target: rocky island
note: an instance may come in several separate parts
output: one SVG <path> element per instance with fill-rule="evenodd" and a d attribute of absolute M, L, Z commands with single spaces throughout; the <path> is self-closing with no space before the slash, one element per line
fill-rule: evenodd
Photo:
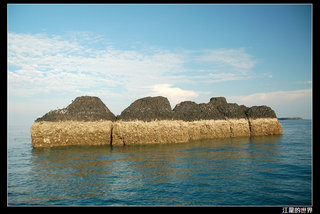
<path fill-rule="evenodd" d="M 282 134 L 282 128 L 277 118 L 275 113 L 270 107 L 264 106 L 257 106 L 249 107 L 232 103 L 228 103 L 224 97 L 212 97 L 208 103 L 197 104 L 191 101 L 185 101 L 178 104 L 172 109 L 168 99 L 162 96 L 141 98 L 132 103 L 131 105 L 122 111 L 120 115 L 116 117 L 98 97 L 83 96 L 76 98 L 68 107 L 48 112 L 42 117 L 37 119 L 31 127 L 32 147 L 47 147 L 71 145 L 119 145 L 136 144 L 159 143 L 176 143 L 187 142 L 191 140 L 220 138 L 246 136 L 273 135 Z"/>

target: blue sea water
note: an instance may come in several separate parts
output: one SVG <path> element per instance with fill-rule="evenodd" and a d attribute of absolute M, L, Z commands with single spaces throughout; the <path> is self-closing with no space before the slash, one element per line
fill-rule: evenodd
<path fill-rule="evenodd" d="M 30 127 L 20 126 L 8 126 L 7 175 L 7 202 L 9 206 L 138 206 L 278 206 L 312 206 L 312 120 L 301 120 L 289 121 L 281 121 L 284 135 L 280 136 L 245 137 L 195 141 L 181 144 L 166 144 L 118 146 L 74 146 L 36 149 L 31 147 Z"/>

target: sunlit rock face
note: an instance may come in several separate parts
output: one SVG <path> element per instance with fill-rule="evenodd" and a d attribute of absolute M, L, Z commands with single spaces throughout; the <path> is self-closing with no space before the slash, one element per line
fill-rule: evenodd
<path fill-rule="evenodd" d="M 194 121 L 172 120 L 164 120 L 147 122 L 138 120 L 136 121 L 116 121 L 113 126 L 112 139 L 112 145 L 144 144 L 153 143 L 178 143 L 187 142 L 191 140 L 208 139 L 245 136 L 250 136 L 250 132 L 248 120 L 244 119 L 229 119 L 227 120 L 202 120 Z"/>
<path fill-rule="evenodd" d="M 31 130 L 32 142 L 33 147 L 54 147 L 58 146 L 79 145 L 111 145 L 112 124 L 113 125 L 112 121 L 101 120 L 99 121 L 60 121 L 52 122 L 46 121 L 36 122 L 31 126 Z"/>
<path fill-rule="evenodd" d="M 251 136 L 255 136 L 274 135 L 282 135 L 283 133 L 282 127 L 280 123 L 277 118 L 259 118 L 257 119 L 249 119 L 250 133 Z"/>

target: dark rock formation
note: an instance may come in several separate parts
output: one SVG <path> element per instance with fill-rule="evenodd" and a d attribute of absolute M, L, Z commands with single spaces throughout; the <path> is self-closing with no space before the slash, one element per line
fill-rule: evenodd
<path fill-rule="evenodd" d="M 188 121 L 205 120 L 209 120 L 213 119 L 218 120 L 229 119 L 252 118 L 275 118 L 276 116 L 274 112 L 270 107 L 264 106 L 256 106 L 249 108 L 243 105 L 239 105 L 234 103 L 228 103 L 224 97 L 215 97 L 211 98 L 209 103 L 204 103 L 198 104 L 191 101 L 185 101 L 177 104 L 173 110 L 172 110 L 169 102 L 167 98 L 160 96 L 156 97 L 147 97 L 139 99 L 132 103 L 129 107 L 125 109 L 117 119 L 125 121 L 140 120 L 144 121 L 161 120 L 171 120 L 169 119 Z"/>
<path fill-rule="evenodd" d="M 224 117 L 214 104 L 210 103 L 206 104 L 205 103 L 199 104 L 194 103 L 196 102 L 186 101 L 179 104 L 177 104 L 173 110 L 173 119 L 177 120 L 192 121 L 199 120 L 220 119 L 225 119 Z"/>
<path fill-rule="evenodd" d="M 240 118 L 246 118 L 246 113 L 245 113 L 247 110 L 249 108 L 243 105 L 239 105 L 234 103 L 228 103 L 230 104 L 226 104 L 217 106 L 217 109 L 223 114 L 225 118 L 239 119 Z"/>
<path fill-rule="evenodd" d="M 177 104 L 173 110 L 174 112 L 173 119 L 181 120 L 185 120 L 186 122 L 189 118 L 190 122 L 192 120 L 198 120 L 200 117 L 200 113 L 201 111 L 199 107 L 195 102 L 189 101 L 185 101 L 178 104 Z"/>
<path fill-rule="evenodd" d="M 247 117 L 250 118 L 256 119 L 257 118 L 276 118 L 276 114 L 275 113 L 270 107 L 266 106 L 254 106 L 250 108 L 248 108 L 248 110 L 246 112 Z"/>
<path fill-rule="evenodd" d="M 210 103 L 216 105 L 227 104 L 226 98 L 224 97 L 213 97 L 210 99 Z"/>
<path fill-rule="evenodd" d="M 254 106 L 250 108 L 243 105 L 239 105 L 234 103 L 228 103 L 224 97 L 214 97 L 210 99 L 210 102 L 198 104 L 191 101 L 185 101 L 177 104 L 173 111 L 167 98 L 161 96 L 153 97 L 147 97 L 139 99 L 134 102 L 128 107 L 116 118 L 114 115 L 98 97 L 83 96 L 81 97 L 77 97 L 68 107 L 61 109 L 50 111 L 42 117 L 37 119 L 36 122 L 43 121 L 64 121 L 68 120 L 83 121 L 109 120 L 114 121 L 117 119 L 125 121 L 140 120 L 144 121 L 163 120 L 181 120 L 185 121 L 208 120 L 238 119 L 243 118 L 276 118 L 276 114 L 270 107 L 264 106 Z"/>
<path fill-rule="evenodd" d="M 159 120 L 172 119 L 172 112 L 170 104 L 167 98 L 160 96 L 156 96 L 158 97 L 147 97 L 139 99 L 134 102 L 121 113 L 117 118 L 117 119 L 125 121 L 135 120 L 150 121 L 155 120 Z"/>
<path fill-rule="evenodd" d="M 190 101 L 186 101 L 176 105 L 177 106 L 173 109 L 174 113 L 174 119 L 188 121 L 201 120 L 220 119 L 233 118 L 231 119 L 240 118 L 246 118 L 246 112 L 248 108 L 245 106 L 232 103 L 228 103 L 224 97 L 212 97 L 209 103 L 196 104 L 196 103 Z"/>
<path fill-rule="evenodd" d="M 64 121 L 68 120 L 83 121 L 110 120 L 113 121 L 117 118 L 114 115 L 101 100 L 97 97 L 86 96 L 82 96 L 76 98 L 70 105 L 65 108 L 51 111 L 47 113 L 42 117 L 37 119 L 36 122 L 43 121 Z"/>
<path fill-rule="evenodd" d="M 208 105 L 213 105 L 219 111 L 222 116 L 223 114 L 223 119 L 228 118 L 237 119 L 242 118 L 246 118 L 246 113 L 245 113 L 247 110 L 249 108 L 243 105 L 239 105 L 234 103 L 227 103 L 226 99 L 223 97 L 212 97 L 209 102 Z"/>

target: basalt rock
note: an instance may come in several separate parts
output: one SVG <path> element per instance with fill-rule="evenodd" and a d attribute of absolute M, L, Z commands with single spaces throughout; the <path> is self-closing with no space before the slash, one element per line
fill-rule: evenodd
<path fill-rule="evenodd" d="M 172 119 L 172 112 L 170 104 L 167 98 L 160 96 L 156 96 L 158 97 L 147 97 L 139 99 L 134 102 L 121 113 L 117 118 L 117 119 L 125 121 L 140 120 L 144 121 L 161 120 L 165 120 Z"/>
<path fill-rule="evenodd" d="M 142 120 L 143 121 L 164 120 L 181 120 L 186 121 L 209 120 L 213 119 L 216 120 L 250 118 L 275 118 L 276 116 L 274 112 L 270 107 L 264 106 L 254 106 L 250 108 L 243 105 L 239 105 L 235 103 L 228 103 L 224 97 L 214 97 L 210 99 L 210 102 L 198 104 L 192 101 L 184 101 L 176 105 L 173 111 L 167 98 L 160 96 L 157 97 L 147 97 L 139 99 L 134 102 L 119 115 L 117 119 L 124 121 Z"/>
<path fill-rule="evenodd" d="M 270 107 L 266 106 L 254 106 L 252 107 L 247 109 L 246 114 L 248 118 L 255 118 L 253 119 L 260 118 L 277 118 L 275 113 Z"/>
<path fill-rule="evenodd" d="M 197 104 L 195 102 L 187 101 L 181 103 L 176 105 L 177 106 L 173 109 L 174 115 L 173 119 L 188 121 L 205 120 L 216 119 L 214 120 L 227 119 L 238 119 L 247 117 L 246 112 L 249 109 L 246 106 L 233 103 L 228 103 L 224 97 L 212 97 L 209 103 L 205 103 Z"/>
<path fill-rule="evenodd" d="M 227 104 L 226 98 L 224 97 L 213 97 L 210 99 L 210 103 L 214 105 L 222 105 Z"/>
<path fill-rule="evenodd" d="M 218 110 L 216 106 L 210 103 L 206 104 L 205 103 L 199 104 L 190 101 L 186 101 L 184 102 L 179 103 L 181 104 L 177 104 L 173 110 L 173 117 L 175 120 L 192 121 L 202 120 L 217 119 L 225 119 L 224 115 Z"/>
<path fill-rule="evenodd" d="M 69 120 L 78 121 L 87 121 L 108 120 L 113 121 L 117 118 L 98 97 L 86 96 L 82 96 L 76 98 L 72 103 L 65 108 L 51 111 L 47 113 L 42 117 L 37 119 L 36 122 L 45 121 L 71 121 Z"/>
<path fill-rule="evenodd" d="M 277 118 L 275 113 L 270 107 L 264 106 L 257 106 L 249 107 L 232 103 L 228 103 L 224 97 L 212 97 L 208 103 L 202 103 L 198 104 L 191 101 L 185 101 L 178 104 L 172 110 L 168 99 L 162 96 L 141 98 L 135 101 L 128 107 L 116 118 L 114 115 L 98 97 L 82 96 L 84 97 L 77 97 L 70 105 L 65 108 L 48 112 L 42 117 L 37 119 L 31 127 L 32 146 L 37 147 L 47 147 L 73 145 L 116 145 L 135 144 L 158 143 L 173 143 L 186 142 L 191 140 L 208 139 L 230 137 L 269 135 L 275 135 L 282 134 L 282 128 Z"/>
<path fill-rule="evenodd" d="M 248 108 L 249 107 L 243 106 L 245 105 L 240 105 L 233 103 L 227 103 L 229 104 L 220 105 L 217 107 L 219 111 L 223 114 L 225 118 L 231 118 L 235 119 L 246 118 L 246 112 Z"/>

